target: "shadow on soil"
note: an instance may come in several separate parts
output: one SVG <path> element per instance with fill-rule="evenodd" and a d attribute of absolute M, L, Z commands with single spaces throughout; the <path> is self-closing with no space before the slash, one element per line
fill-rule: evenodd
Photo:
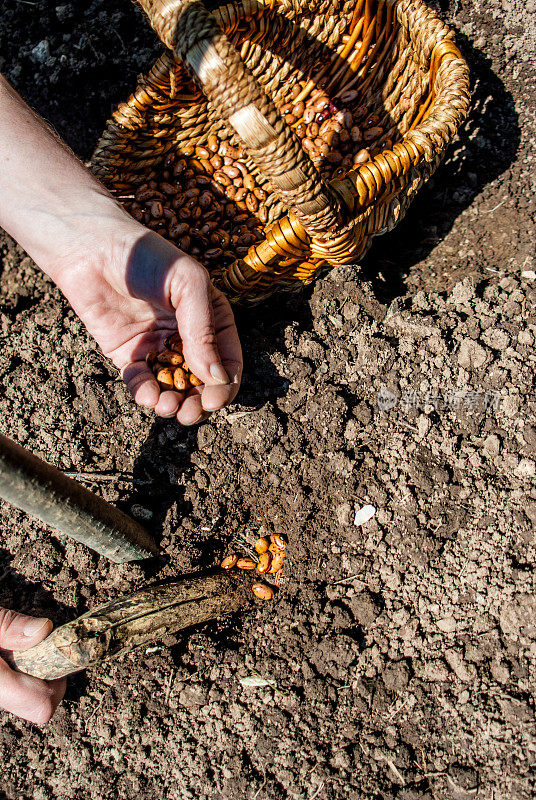
<path fill-rule="evenodd" d="M 388 235 L 376 238 L 362 265 L 363 279 L 371 281 L 378 299 L 386 304 L 396 297 L 407 293 L 405 279 L 412 266 L 426 258 L 453 227 L 456 219 L 475 199 L 485 186 L 503 173 L 513 163 L 520 143 L 521 133 L 513 97 L 491 67 L 491 61 L 462 34 L 457 32 L 457 44 L 469 64 L 471 75 L 471 102 L 469 114 L 446 158 L 431 180 L 421 189 L 403 221 Z"/>
<path fill-rule="evenodd" d="M 182 527 L 181 522 L 192 517 L 192 505 L 185 495 L 185 488 L 179 481 L 179 476 L 187 472 L 193 463 L 191 456 L 199 450 L 198 436 L 203 426 L 186 428 L 167 420 L 155 420 L 134 464 L 133 476 L 138 486 L 119 504 L 129 514 L 133 504 L 139 504 L 153 513 L 151 519 L 143 524 L 158 544 L 162 543 L 164 529 L 171 530 L 174 537 L 184 537 L 184 547 L 188 550 L 190 568 L 201 569 L 213 561 L 221 549 L 221 537 L 214 538 L 210 530 L 203 531 L 203 526 L 193 525 L 191 530 Z M 300 328 L 309 328 L 311 324 L 310 309 L 303 296 L 299 301 L 295 296 L 278 298 L 277 305 L 237 310 L 236 317 L 244 353 L 244 374 L 239 399 L 242 406 L 257 409 L 285 394 L 288 388 L 288 381 L 278 373 L 270 357 L 274 351 L 284 349 L 283 332 L 288 325 Z M 234 648 L 235 632 L 240 631 L 241 617 L 235 613 L 216 625 L 209 623 L 202 630 L 218 647 Z M 141 564 L 147 580 L 151 582 L 158 579 L 169 558 L 164 552 L 161 556 Z M 173 648 L 173 657 L 178 665 L 187 646 L 187 636 Z M 181 548 L 181 542 L 175 541 L 175 547 Z"/>
<path fill-rule="evenodd" d="M 169 514 L 168 526 L 179 528 L 182 519 L 189 516 L 192 510 L 191 502 L 185 498 L 184 488 L 179 482 L 179 476 L 187 472 L 192 465 L 191 455 L 199 450 L 198 433 L 203 426 L 184 428 L 175 422 L 167 420 L 155 420 L 145 441 L 141 446 L 134 465 L 133 476 L 136 487 L 118 504 L 127 514 L 135 503 L 148 509 L 152 515 L 150 521 L 142 523 L 159 545 L 166 520 Z M 271 353 L 282 346 L 282 332 L 288 323 L 296 323 L 296 317 L 288 301 L 279 303 L 276 312 L 269 309 L 240 310 L 236 315 L 244 353 L 244 373 L 239 398 L 240 404 L 254 410 L 284 395 L 288 388 L 288 380 L 279 374 L 270 358 Z M 195 531 L 196 554 L 192 566 L 205 564 L 213 559 L 215 550 L 211 542 L 210 532 Z M 147 578 L 155 578 L 168 559 L 163 555 L 147 562 L 143 567 Z M 306 326 L 310 324 L 309 307 L 302 301 L 299 308 L 300 324 Z M 181 527 L 179 535 L 186 533 Z"/>

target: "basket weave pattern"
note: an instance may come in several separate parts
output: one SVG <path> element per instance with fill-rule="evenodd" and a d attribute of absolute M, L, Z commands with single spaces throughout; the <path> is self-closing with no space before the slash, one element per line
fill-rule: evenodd
<path fill-rule="evenodd" d="M 210 14 L 195 0 L 139 0 L 167 49 L 125 104 L 120 105 L 105 129 L 91 162 L 92 169 L 119 200 L 131 197 L 136 187 L 155 177 L 167 156 L 189 154 L 194 145 L 204 145 L 211 133 L 228 136 L 233 144 L 246 146 L 246 166 L 260 187 L 269 192 L 264 238 L 231 264 L 211 271 L 214 281 L 234 300 L 259 301 L 277 288 L 296 289 L 330 266 L 358 262 L 376 235 L 391 230 L 402 217 L 416 191 L 436 169 L 467 112 L 469 100 L 468 69 L 454 43 L 452 33 L 421 0 L 287 0 L 265 3 L 247 0 L 219 7 Z M 340 179 L 324 181 L 301 146 L 301 142 L 278 112 L 298 80 L 311 89 L 320 84 L 331 97 L 351 88 L 359 91 L 355 103 L 376 115 L 383 132 L 369 161 L 350 170 Z M 195 72 L 198 84 L 189 76 Z"/>

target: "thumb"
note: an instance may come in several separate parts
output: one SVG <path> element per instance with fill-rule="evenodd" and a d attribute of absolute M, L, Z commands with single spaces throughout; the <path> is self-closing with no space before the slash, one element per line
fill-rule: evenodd
<path fill-rule="evenodd" d="M 197 377 L 206 385 L 224 385 L 229 383 L 229 378 L 222 364 L 218 348 L 212 301 L 213 297 L 213 288 L 208 275 L 205 270 L 201 268 L 190 274 L 189 279 L 182 289 L 181 297 L 176 307 L 176 313 L 178 328 L 183 344 L 184 357 L 188 365 Z"/>
<path fill-rule="evenodd" d="M 236 386 L 232 383 L 222 363 L 215 326 L 213 299 L 217 295 L 206 270 L 200 268 L 190 273 L 189 279 L 183 287 L 177 303 L 175 305 L 178 330 L 182 340 L 184 357 L 189 368 L 204 384 L 201 395 L 201 407 L 206 411 L 214 411 L 227 405 L 236 395 Z"/>
<path fill-rule="evenodd" d="M 49 619 L 32 617 L 9 610 L 0 608 L 0 648 L 8 650 L 24 650 L 29 648 L 40 642 L 51 632 L 53 627 L 52 623 Z"/>

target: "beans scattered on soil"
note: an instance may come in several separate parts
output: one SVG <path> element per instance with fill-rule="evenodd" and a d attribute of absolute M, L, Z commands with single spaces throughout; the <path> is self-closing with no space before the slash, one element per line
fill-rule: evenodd
<path fill-rule="evenodd" d="M 238 559 L 236 566 L 240 569 L 249 570 L 254 570 L 256 567 L 256 562 L 252 559 L 247 557 L 243 557 Z"/>
<path fill-rule="evenodd" d="M 262 600 L 269 600 L 273 599 L 274 593 L 273 589 L 269 586 L 265 584 L 260 583 L 256 583 L 252 586 L 252 590 L 256 597 Z"/>
<path fill-rule="evenodd" d="M 264 574 L 270 569 L 272 561 L 272 555 L 268 552 L 262 553 L 259 558 L 259 561 L 257 565 L 257 569 L 260 574 Z"/>
<path fill-rule="evenodd" d="M 236 566 L 238 561 L 238 557 L 236 554 L 232 554 L 223 559 L 220 566 L 224 569 L 230 569 Z"/>
<path fill-rule="evenodd" d="M 262 537 L 255 541 L 254 547 L 259 556 L 256 563 L 252 557 L 238 557 L 234 554 L 227 556 L 221 563 L 221 568 L 230 569 L 235 566 L 240 569 L 251 570 L 256 569 L 260 575 L 270 574 L 275 576 L 275 586 L 278 587 L 286 552 L 286 540 L 279 534 L 272 534 L 270 538 Z M 251 588 L 258 598 L 265 600 L 273 599 L 274 589 L 268 585 L 257 583 Z"/>
<path fill-rule="evenodd" d="M 276 553 L 271 561 L 270 569 L 270 573 L 276 574 L 282 569 L 284 558 L 284 552 L 280 551 L 279 553 Z"/>
<path fill-rule="evenodd" d="M 258 554 L 262 554 L 267 552 L 269 547 L 270 541 L 266 538 L 263 537 L 258 539 L 255 543 L 255 549 Z"/>

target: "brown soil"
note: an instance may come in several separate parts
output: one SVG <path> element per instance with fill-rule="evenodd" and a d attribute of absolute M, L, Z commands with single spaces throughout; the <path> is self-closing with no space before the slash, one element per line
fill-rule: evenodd
<path fill-rule="evenodd" d="M 534 2 L 442 2 L 440 9 L 457 29 L 462 49 L 471 63 L 474 89 L 471 117 L 443 166 L 396 231 L 376 242 L 360 274 L 351 268 L 335 270 L 305 295 L 237 314 L 247 362 L 239 403 L 196 430 L 184 430 L 133 407 L 121 382 L 57 291 L 8 237 L 1 238 L 1 430 L 65 471 L 100 474 L 89 487 L 139 517 L 160 542 L 164 556 L 149 567 L 111 565 L 70 541 L 60 541 L 31 519 L 2 503 L 0 604 L 51 616 L 57 624 L 146 582 L 216 565 L 235 537 L 282 531 L 289 539 L 286 574 L 277 601 L 119 659 L 70 680 L 66 701 L 43 730 L 3 714 L 0 735 L 1 792 L 10 800 L 184 798 L 438 800 L 526 800 L 534 796 L 536 637 L 533 563 L 536 556 L 536 432 L 534 395 L 536 267 L 534 260 Z M 159 51 L 151 31 L 129 3 L 32 4 L 7 0 L 0 21 L 0 68 L 82 157 L 88 157 L 109 113 Z M 353 526 L 354 512 L 368 502 L 378 510 L 364 527 Z M 273 686 L 243 686 L 240 680 L 258 673 Z"/>

